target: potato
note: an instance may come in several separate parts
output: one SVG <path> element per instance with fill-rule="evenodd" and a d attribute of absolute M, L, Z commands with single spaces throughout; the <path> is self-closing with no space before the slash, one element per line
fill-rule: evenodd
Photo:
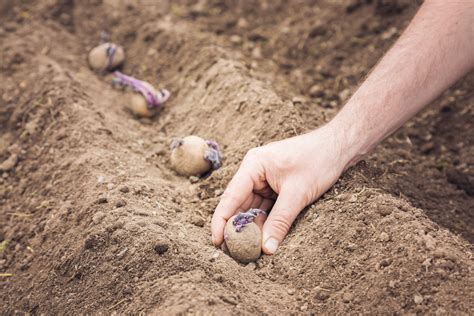
<path fill-rule="evenodd" d="M 224 233 L 226 246 L 232 258 L 242 263 L 247 263 L 255 261 L 261 256 L 262 234 L 258 225 L 253 222 L 251 222 L 242 227 L 240 231 L 237 231 L 233 223 L 233 221 L 236 216 L 232 216 L 228 221 L 225 227 Z"/>
<path fill-rule="evenodd" d="M 88 59 L 89 64 L 92 69 L 98 71 L 110 71 L 115 69 L 122 65 L 124 61 L 125 57 L 124 49 L 120 46 L 112 43 L 104 43 L 94 48 L 89 52 Z"/>
<path fill-rule="evenodd" d="M 209 149 L 208 143 L 203 139 L 195 135 L 191 135 L 177 141 L 177 144 L 173 146 L 171 154 L 171 164 L 173 169 L 179 174 L 185 176 L 202 175 L 210 171 L 212 167 L 211 162 L 205 159 L 206 153 Z"/>
<path fill-rule="evenodd" d="M 127 101 L 126 102 L 125 107 L 135 115 L 138 117 L 144 117 L 149 118 L 153 116 L 157 113 L 157 107 L 150 107 L 147 102 L 144 96 L 138 92 L 131 92 Z M 146 88 L 156 95 L 157 93 L 153 86 L 152 86 L 146 82 L 141 82 Z"/>

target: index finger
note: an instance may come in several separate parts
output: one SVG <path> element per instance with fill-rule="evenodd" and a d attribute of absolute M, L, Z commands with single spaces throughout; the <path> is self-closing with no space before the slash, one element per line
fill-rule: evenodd
<path fill-rule="evenodd" d="M 254 184 L 250 172 L 246 166 L 242 165 L 232 179 L 222 196 L 218 205 L 215 210 L 211 223 L 212 240 L 215 246 L 221 245 L 224 240 L 224 228 L 229 218 L 232 217 L 241 206 L 253 192 Z"/>

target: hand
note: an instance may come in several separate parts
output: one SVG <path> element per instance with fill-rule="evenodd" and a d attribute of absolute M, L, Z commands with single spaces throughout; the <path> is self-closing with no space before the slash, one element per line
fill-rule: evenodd
<path fill-rule="evenodd" d="M 285 237 L 295 219 L 303 208 L 316 200 L 334 184 L 343 172 L 350 160 L 342 145 L 338 130 L 327 125 L 313 132 L 273 143 L 250 150 L 243 160 L 239 169 L 223 194 L 213 216 L 211 226 L 213 243 L 217 246 L 222 245 L 224 228 L 228 219 L 237 213 L 246 211 L 250 208 L 257 208 L 267 211 L 271 210 L 266 220 L 259 215 L 255 221 L 262 229 L 262 250 L 267 254 L 274 254 Z"/>

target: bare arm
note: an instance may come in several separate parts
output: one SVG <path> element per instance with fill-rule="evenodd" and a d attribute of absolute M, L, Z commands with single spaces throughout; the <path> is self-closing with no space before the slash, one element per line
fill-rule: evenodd
<path fill-rule="evenodd" d="M 344 107 L 330 123 L 312 132 L 250 150 L 225 191 L 215 211 L 211 226 L 214 245 L 220 245 L 223 241 L 223 232 L 226 221 L 234 214 L 252 207 L 271 211 L 267 219 L 257 218 L 257 222 L 263 229 L 263 252 L 273 255 L 286 235 L 296 217 L 303 208 L 316 200 L 335 183 L 346 168 L 372 149 L 382 140 L 397 129 L 451 85 L 474 67 L 474 0 L 456 0 L 450 1 L 428 0 L 423 5 L 405 32 L 384 57 Z"/>
<path fill-rule="evenodd" d="M 468 0 L 443 1 L 432 0 L 425 2 L 409 26 L 395 44 L 386 54 L 365 81 L 335 118 L 332 123 L 341 127 L 345 131 L 346 149 L 352 163 L 374 147 L 382 140 L 401 126 L 408 120 L 474 67 L 474 1 Z"/>

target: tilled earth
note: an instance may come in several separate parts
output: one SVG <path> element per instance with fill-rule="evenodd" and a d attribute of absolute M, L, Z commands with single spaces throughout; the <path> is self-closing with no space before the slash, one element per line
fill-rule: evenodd
<path fill-rule="evenodd" d="M 470 314 L 474 309 L 473 249 L 474 233 L 474 115 L 473 74 L 469 75 L 347 173 L 322 199 L 303 211 L 276 255 L 261 257 L 256 264 L 240 265 L 210 243 L 210 218 L 222 192 L 249 148 L 309 131 L 329 121 L 405 27 L 419 6 L 412 1 L 322 1 L 187 1 L 71 0 L 17 1 L 3 0 L 0 4 L 0 298 L 2 314 L 23 313 L 112 313 L 280 314 L 389 313 Z M 110 75 L 98 75 L 89 69 L 85 59 L 89 50 L 98 43 L 104 31 L 127 50 L 123 72 L 171 90 L 172 96 L 156 119 L 137 119 L 124 110 L 124 93 L 111 88 Z M 224 152 L 224 166 L 205 179 L 178 177 L 169 167 L 169 144 L 173 138 L 193 134 L 218 141 Z"/>

